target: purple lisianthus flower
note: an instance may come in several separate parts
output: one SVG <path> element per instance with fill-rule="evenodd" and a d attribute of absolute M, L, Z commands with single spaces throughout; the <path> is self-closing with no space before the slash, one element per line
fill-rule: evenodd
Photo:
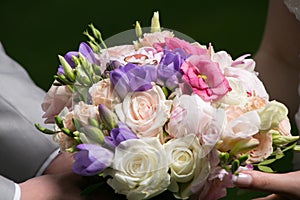
<path fill-rule="evenodd" d="M 104 139 L 104 142 L 112 148 L 114 148 L 120 144 L 122 142 L 126 140 L 132 139 L 136 139 L 137 137 L 126 125 L 121 122 L 118 122 L 118 127 L 111 130 L 110 132 L 110 136 L 106 136 Z"/>
<path fill-rule="evenodd" d="M 164 50 L 164 54 L 158 66 L 158 70 L 157 75 L 158 80 L 169 89 L 172 90 L 179 86 L 178 85 L 178 84 L 182 75 L 180 72 L 180 68 L 182 64 L 186 58 L 186 54 L 185 53 L 182 49 L 178 48 L 171 51 L 166 49 Z"/>
<path fill-rule="evenodd" d="M 124 66 L 122 66 L 119 68 L 113 70 L 110 74 L 110 79 L 113 86 L 116 92 L 122 99 L 126 96 L 128 92 L 142 91 L 146 91 L 152 88 L 152 86 L 151 82 L 156 82 L 157 78 L 157 74 L 155 66 L 151 65 L 147 65 L 139 66 L 135 64 L 131 63 L 129 63 Z"/>
<path fill-rule="evenodd" d="M 84 42 L 80 43 L 78 52 L 76 51 L 71 51 L 65 54 L 64 58 L 72 68 L 74 68 L 76 67 L 74 62 L 72 58 L 74 56 L 78 57 L 78 55 L 79 53 L 88 60 L 91 64 L 100 65 L 100 64 L 99 60 L 97 60 L 93 51 L 90 47 L 89 45 Z M 61 65 L 60 65 L 58 69 L 57 75 L 58 74 L 64 74 L 64 71 Z"/>
<path fill-rule="evenodd" d="M 98 145 L 92 144 L 80 144 L 76 147 L 81 151 L 79 151 L 75 154 L 74 155 L 74 159 L 75 161 L 72 167 L 73 172 L 80 175 L 85 176 L 90 176 L 98 174 L 106 168 L 110 166 L 113 160 L 114 154 L 109 150 L 105 148 Z"/>

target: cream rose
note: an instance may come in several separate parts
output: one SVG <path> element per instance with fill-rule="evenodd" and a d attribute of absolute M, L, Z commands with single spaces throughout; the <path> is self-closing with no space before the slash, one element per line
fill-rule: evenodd
<path fill-rule="evenodd" d="M 128 126 L 135 133 L 140 137 L 150 137 L 158 135 L 162 132 L 162 128 L 170 116 L 171 102 L 170 100 L 166 100 L 165 96 L 162 90 L 159 86 L 154 85 L 151 89 L 147 91 L 139 92 L 128 93 L 124 100 L 121 104 L 116 104 L 115 109 L 116 113 L 120 120 Z"/>
<path fill-rule="evenodd" d="M 63 109 L 65 107 L 69 108 L 70 109 L 72 105 L 72 93 L 68 88 L 67 86 L 56 86 L 52 85 L 51 87 L 44 98 L 42 105 L 41 103 L 42 110 L 46 113 L 41 117 L 46 118 L 45 123 L 54 123 L 54 117 L 60 113 Z"/>
<path fill-rule="evenodd" d="M 97 105 L 102 104 L 106 106 L 107 108 L 111 109 L 114 107 L 114 103 L 118 102 L 117 101 L 117 97 L 115 96 L 109 79 L 105 79 L 101 81 L 98 82 L 98 83 L 91 85 L 93 86 L 89 89 L 89 93 L 91 96 L 93 105 Z"/>
<path fill-rule="evenodd" d="M 99 119 L 99 115 L 98 111 L 97 106 L 85 104 L 85 103 L 81 101 L 82 102 L 80 102 L 74 106 L 73 113 L 74 118 L 78 120 L 81 124 L 82 126 L 86 126 L 90 123 L 88 123 L 89 118 L 95 119 Z"/>
<path fill-rule="evenodd" d="M 196 183 L 203 181 L 205 181 L 209 174 L 209 161 L 203 156 L 205 155 L 197 137 L 193 134 L 190 134 L 183 137 L 170 140 L 164 146 L 166 151 L 170 169 L 171 171 L 171 183 L 169 190 L 173 192 L 176 198 L 185 199 L 189 198 L 192 193 L 191 187 Z"/>
<path fill-rule="evenodd" d="M 133 200 L 148 199 L 161 193 L 166 190 L 170 183 L 170 177 L 168 173 L 168 163 L 166 157 L 166 153 L 158 138 L 143 138 L 139 139 L 132 139 L 124 141 L 117 146 L 115 150 L 115 154 L 112 169 L 104 170 L 104 176 L 112 176 L 108 179 L 107 183 L 118 193 L 126 195 L 128 200 Z"/>

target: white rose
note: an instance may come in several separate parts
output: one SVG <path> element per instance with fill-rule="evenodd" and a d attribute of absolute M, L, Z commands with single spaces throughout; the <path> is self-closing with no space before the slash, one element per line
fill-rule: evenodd
<path fill-rule="evenodd" d="M 161 193 L 166 190 L 170 183 L 170 177 L 168 173 L 168 163 L 166 157 L 166 153 L 159 141 L 158 138 L 143 138 L 139 139 L 133 139 L 124 141 L 116 147 L 112 168 L 104 171 L 104 176 L 113 176 L 107 182 L 115 191 L 117 193 L 123 194 L 127 196 L 127 199 L 132 200 L 148 199 Z"/>
<path fill-rule="evenodd" d="M 171 113 L 170 119 L 167 125 L 166 130 L 171 136 L 176 137 L 181 137 L 189 133 L 200 134 L 201 132 L 206 126 L 213 118 L 215 113 L 215 109 L 209 103 L 204 101 L 197 95 L 183 95 L 178 98 L 174 100 L 174 104 Z"/>
<path fill-rule="evenodd" d="M 54 117 L 57 115 L 66 107 L 70 109 L 72 105 L 72 93 L 68 88 L 67 86 L 56 86 L 52 85 L 51 87 L 44 98 L 42 105 L 41 103 L 42 110 L 46 113 L 41 117 L 46 118 L 45 123 L 54 123 Z"/>
<path fill-rule="evenodd" d="M 165 96 L 162 90 L 159 86 L 154 85 L 151 89 L 147 91 L 139 92 L 128 93 L 124 100 L 121 104 L 116 104 L 115 109 L 116 113 L 120 120 L 126 124 L 135 133 L 140 137 L 149 137 L 158 135 L 162 132 L 162 128 L 170 116 L 171 102 L 170 100 L 166 100 Z"/>
<path fill-rule="evenodd" d="M 74 106 L 73 113 L 74 118 L 78 120 L 81 124 L 83 126 L 87 126 L 89 124 L 88 121 L 89 118 L 95 119 L 99 119 L 99 115 L 98 111 L 97 106 L 85 104 L 85 103 L 81 101 L 82 102 L 80 102 Z"/>
<path fill-rule="evenodd" d="M 109 79 L 105 79 L 101 81 L 100 81 L 95 84 L 93 84 L 89 90 L 89 94 L 91 95 L 93 105 L 97 105 L 102 104 L 106 106 L 107 108 L 112 109 L 114 105 L 114 104 L 117 100 L 116 96 L 115 96 Z"/>
<path fill-rule="evenodd" d="M 188 135 L 180 138 L 173 139 L 164 144 L 164 147 L 166 151 L 170 169 L 171 171 L 171 183 L 169 190 L 173 192 L 176 198 L 185 199 L 189 198 L 192 193 L 191 187 L 196 183 L 203 181 L 205 181 L 209 174 L 209 164 L 208 160 L 204 157 L 204 153 L 202 148 L 197 137 L 193 133 Z"/>

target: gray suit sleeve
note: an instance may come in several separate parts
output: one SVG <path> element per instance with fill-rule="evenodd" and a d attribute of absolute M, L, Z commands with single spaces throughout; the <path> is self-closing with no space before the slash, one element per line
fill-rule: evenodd
<path fill-rule="evenodd" d="M 34 176 L 51 153 L 55 151 L 58 147 L 52 140 L 53 139 L 36 130 L 33 123 L 38 123 L 43 124 L 41 117 L 43 113 L 41 109 L 41 103 L 45 95 L 44 91 L 35 85 L 26 72 L 21 66 L 6 55 L 0 43 L 0 147 L 0 157 L 1 161 L 0 170 L 0 174 L 16 182 L 21 182 Z"/>
<path fill-rule="evenodd" d="M 15 192 L 15 187 L 14 182 L 11 181 L 2 176 L 0 176 L 0 189 L 1 187 L 0 192 L 1 190 L 0 200 L 13 200 Z"/>

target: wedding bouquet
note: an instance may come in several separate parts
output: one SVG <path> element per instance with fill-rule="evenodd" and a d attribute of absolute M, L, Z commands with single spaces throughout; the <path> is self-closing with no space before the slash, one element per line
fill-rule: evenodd
<path fill-rule="evenodd" d="M 42 104 L 46 122 L 55 124 L 53 130 L 46 129 L 37 124 L 36 126 L 41 132 L 53 134 L 54 139 L 60 146 L 61 150 L 74 153 L 73 172 L 83 176 L 102 176 L 116 193 L 126 195 L 127 199 L 150 199 L 168 190 L 178 199 L 217 199 L 226 195 L 226 188 L 233 187 L 232 177 L 242 169 L 255 169 L 271 172 L 271 168 L 267 165 L 284 156 L 284 152 L 293 148 L 298 137 L 290 135 L 290 123 L 287 116 L 288 110 L 281 102 L 270 100 L 263 84 L 259 79 L 255 70 L 255 62 L 246 54 L 234 60 L 226 51 L 215 52 L 212 45 L 204 46 L 196 42 L 189 42 L 176 36 L 174 31 L 165 30 L 160 27 L 157 11 L 152 18 L 150 31 L 145 33 L 137 21 L 135 29 L 136 39 L 130 43 L 108 47 L 97 29 L 92 24 L 85 34 L 89 40 L 80 44 L 78 51 L 69 52 L 64 56 L 59 56 L 60 64 L 55 79 Z M 121 40 L 126 38 L 121 36 Z"/>

